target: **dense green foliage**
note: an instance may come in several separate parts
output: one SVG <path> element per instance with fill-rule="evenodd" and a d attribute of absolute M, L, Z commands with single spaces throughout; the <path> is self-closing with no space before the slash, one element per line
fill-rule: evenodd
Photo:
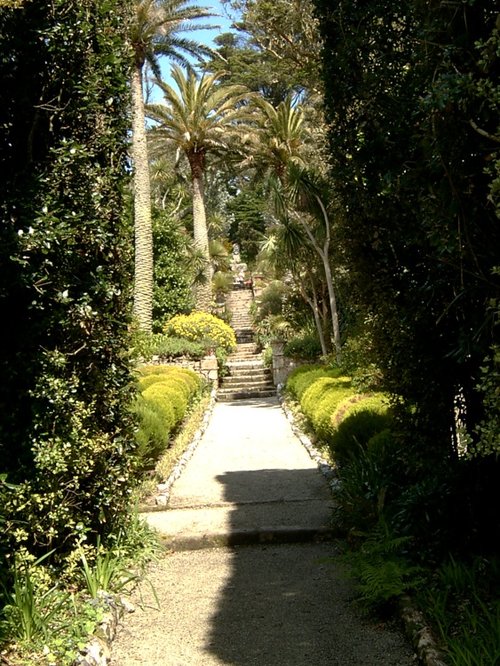
<path fill-rule="evenodd" d="M 191 288 L 193 277 L 189 264 L 186 244 L 187 236 L 184 230 L 172 219 L 163 212 L 156 211 L 153 220 L 154 279 L 153 310 L 153 330 L 157 332 L 161 331 L 164 323 L 173 316 L 177 314 L 190 312 L 193 307 L 193 302 Z"/>
<path fill-rule="evenodd" d="M 0 449 L 3 469 L 17 486 L 6 503 L 8 546 L 13 551 L 21 545 L 36 553 L 54 548 L 69 552 L 84 533 L 91 539 L 116 528 L 116 521 L 125 513 L 134 469 L 129 403 L 133 392 L 128 360 L 130 238 L 123 191 L 126 181 L 128 53 L 125 46 L 126 1 L 99 0 L 79 2 L 57 0 L 51 3 L 25 3 L 22 8 L 0 10 L 0 67 L 3 90 L 0 155 L 4 173 L 0 206 L 2 220 L 0 249 L 2 272 L 0 300 L 3 339 L 0 347 L 1 389 Z"/>
<path fill-rule="evenodd" d="M 315 0 L 324 41 L 324 72 L 330 133 L 331 171 L 339 202 L 337 229 L 349 269 L 351 291 L 369 328 L 371 360 L 382 373 L 384 387 L 395 397 L 396 422 L 406 461 L 401 470 L 400 487 L 407 485 L 407 501 L 432 504 L 442 492 L 439 521 L 427 533 L 437 540 L 440 529 L 443 548 L 451 532 L 443 527 L 448 495 L 460 491 L 463 521 L 459 529 L 473 535 L 478 549 L 494 543 L 499 533 L 497 506 L 499 464 L 492 452 L 492 441 L 500 441 L 492 406 L 495 399 L 494 378 L 498 371 L 491 354 L 498 314 L 498 248 L 500 244 L 498 217 L 499 170 L 498 147 L 499 113 L 497 9 L 494 2 L 424 3 L 409 0 L 399 3 L 374 0 L 362 4 L 349 0 L 332 5 L 325 0 Z M 407 528 L 422 532 L 421 517 L 406 512 Z M 484 456 L 467 462 L 464 458 L 478 453 Z M 449 470 L 445 483 L 441 470 Z"/>
<path fill-rule="evenodd" d="M 421 441 L 431 449 L 450 449 L 449 431 L 454 428 L 455 398 L 461 386 L 467 405 L 467 425 L 470 433 L 482 412 L 475 391 L 479 365 L 491 347 L 493 330 L 489 299 L 497 294 L 498 282 L 493 274 L 498 248 L 498 220 L 488 192 L 491 176 L 484 171 L 494 154 L 495 115 L 490 105 L 480 102 L 477 86 L 491 77 L 493 64 L 480 66 L 476 40 L 489 38 L 496 16 L 492 3 L 469 3 L 462 13 L 447 5 L 431 9 L 410 1 L 389 7 L 387 3 L 375 0 L 362 7 L 344 1 L 323 23 L 325 38 L 325 76 L 336 84 L 327 91 L 327 103 L 334 130 L 331 135 L 333 172 L 342 201 L 350 215 L 340 222 L 345 230 L 344 241 L 366 314 L 373 314 L 374 344 L 390 388 L 415 408 L 413 422 L 418 424 Z M 490 138 L 476 132 L 473 124 L 492 134 Z"/>

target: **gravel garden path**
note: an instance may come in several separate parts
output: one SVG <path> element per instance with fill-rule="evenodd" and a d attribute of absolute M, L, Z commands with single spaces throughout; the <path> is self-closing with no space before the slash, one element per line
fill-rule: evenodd
<path fill-rule="evenodd" d="M 145 515 L 149 523 L 157 529 L 166 548 L 164 556 L 150 568 L 149 577 L 159 603 L 146 583 L 136 601 L 136 610 L 124 618 L 112 648 L 112 666 L 206 666 L 218 665 L 251 666 L 408 666 L 416 663 L 415 655 L 400 628 L 392 624 L 382 624 L 363 615 L 355 602 L 353 585 L 338 559 L 338 548 L 330 524 L 332 501 L 327 481 L 294 433 L 276 398 L 216 404 L 210 422 L 196 450 L 172 488 L 167 507 Z"/>

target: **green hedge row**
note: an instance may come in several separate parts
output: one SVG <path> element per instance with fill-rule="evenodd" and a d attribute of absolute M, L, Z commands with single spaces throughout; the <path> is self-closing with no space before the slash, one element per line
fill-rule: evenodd
<path fill-rule="evenodd" d="M 203 383 L 202 378 L 193 371 L 175 366 L 163 365 L 142 366 L 139 370 L 139 393 L 132 408 L 138 418 L 139 426 L 136 435 L 140 465 L 143 469 L 152 466 L 168 447 L 170 436 L 182 421 L 193 399 L 201 390 Z"/>
<path fill-rule="evenodd" d="M 342 375 L 339 369 L 332 369 L 316 365 L 304 365 L 291 372 L 286 387 L 288 394 L 299 402 L 301 410 L 321 442 L 328 446 L 334 460 L 339 464 L 343 464 L 352 458 L 359 446 L 366 448 L 370 439 L 382 431 L 390 427 L 391 417 L 387 399 L 383 393 L 361 394 L 357 393 L 350 378 Z"/>

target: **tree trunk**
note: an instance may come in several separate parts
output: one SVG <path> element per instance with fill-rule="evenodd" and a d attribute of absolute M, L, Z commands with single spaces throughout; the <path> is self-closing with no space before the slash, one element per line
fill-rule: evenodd
<path fill-rule="evenodd" d="M 328 254 L 330 239 L 328 215 L 322 204 L 321 206 L 325 220 L 327 235 L 323 248 L 318 243 L 307 223 L 299 214 L 297 218 L 304 229 L 313 247 L 322 260 L 328 292 L 333 334 L 333 339 L 337 362 L 341 363 L 341 343 L 338 313 L 334 285 Z"/>
<path fill-rule="evenodd" d="M 131 87 L 132 107 L 132 146 L 134 205 L 135 249 L 134 300 L 133 311 L 138 323 L 140 330 L 151 332 L 152 324 L 153 277 L 153 253 L 149 165 L 146 138 L 144 104 L 142 86 L 142 66 L 135 66 L 132 75 Z"/>
<path fill-rule="evenodd" d="M 321 347 L 323 356 L 326 356 L 328 352 L 326 345 L 318 304 L 317 294 L 311 279 L 312 296 L 308 295 L 303 285 L 299 283 L 299 290 L 312 311 Z"/>
<path fill-rule="evenodd" d="M 194 293 L 196 309 L 207 312 L 209 311 L 212 301 L 212 270 L 210 258 L 205 206 L 203 178 L 203 170 L 199 162 L 203 161 L 203 156 L 197 156 L 199 160 L 190 159 L 192 174 L 193 210 L 194 244 L 195 249 L 201 254 L 204 260 L 203 280 L 194 286 Z"/>

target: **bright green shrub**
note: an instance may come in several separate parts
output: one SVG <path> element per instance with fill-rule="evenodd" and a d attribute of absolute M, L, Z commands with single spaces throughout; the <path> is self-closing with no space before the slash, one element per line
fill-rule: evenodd
<path fill-rule="evenodd" d="M 146 376 L 139 378 L 139 387 L 140 391 L 143 391 L 150 386 L 160 381 L 164 381 L 167 376 L 166 374 L 155 373 L 151 373 Z"/>
<path fill-rule="evenodd" d="M 146 377 L 140 378 L 139 383 L 140 390 L 143 391 L 150 386 L 160 383 L 164 383 L 169 386 L 173 386 L 183 394 L 188 402 L 191 396 L 191 392 L 188 384 L 181 379 L 180 376 L 173 373 L 166 373 L 164 374 L 151 374 Z"/>
<path fill-rule="evenodd" d="M 292 370 L 288 376 L 286 383 L 286 389 L 289 394 L 295 399 L 298 397 L 297 392 L 297 384 L 301 376 L 314 370 L 320 369 L 322 366 L 318 365 L 306 364 L 298 367 Z"/>
<path fill-rule="evenodd" d="M 139 382 L 142 389 L 156 382 L 160 378 L 168 376 L 180 380 L 189 387 L 190 397 L 196 393 L 202 387 L 202 379 L 197 373 L 190 369 L 177 366 L 167 365 L 148 365 L 139 368 L 140 377 Z M 155 379 L 148 382 L 144 379 L 154 376 Z"/>
<path fill-rule="evenodd" d="M 178 315 L 169 320 L 165 326 L 165 333 L 203 344 L 206 349 L 221 348 L 229 352 L 233 350 L 236 346 L 236 341 L 235 334 L 232 328 L 222 320 L 215 316 L 204 312 L 194 312 L 188 315 Z"/>
<path fill-rule="evenodd" d="M 148 387 L 142 394 L 143 399 L 152 406 L 164 422 L 169 432 L 172 431 L 176 424 L 176 415 L 172 404 L 167 395 L 154 390 L 154 387 Z"/>
<path fill-rule="evenodd" d="M 157 365 L 139 367 L 139 388 L 141 393 L 132 409 L 139 419 L 139 426 L 136 436 L 139 457 L 143 468 L 156 461 L 163 451 L 168 447 L 170 434 L 185 416 L 190 399 L 201 387 L 201 379 L 194 371 L 176 366 Z"/>
<path fill-rule="evenodd" d="M 357 394 L 340 402 L 332 416 L 332 424 L 335 427 L 351 414 L 368 409 L 378 412 L 385 413 L 389 406 L 388 398 L 382 393 L 377 393 L 373 394 Z"/>
<path fill-rule="evenodd" d="M 304 394 L 304 398 L 308 397 L 309 410 L 306 414 L 320 439 L 327 439 L 332 429 L 332 415 L 339 404 L 348 397 L 353 395 L 353 389 L 349 379 L 344 377 L 339 379 L 327 378 L 323 378 L 313 383 Z M 323 392 L 319 392 L 316 400 L 314 399 L 315 389 L 321 389 L 321 384 L 325 385 Z"/>
<path fill-rule="evenodd" d="M 169 422 L 164 418 L 162 408 L 158 409 L 157 403 L 148 401 L 139 395 L 131 411 L 138 417 L 139 427 L 136 433 L 137 453 L 142 468 L 148 467 L 151 463 L 155 461 L 167 447 L 170 434 Z"/>
<path fill-rule="evenodd" d="M 328 438 L 328 445 L 334 460 L 341 465 L 346 463 L 356 455 L 356 451 L 360 448 L 364 450 L 367 446 L 369 441 L 378 433 L 391 427 L 392 418 L 387 407 L 384 409 L 364 408 L 356 405 L 357 409 L 339 423 L 337 427 L 332 430 Z"/>
<path fill-rule="evenodd" d="M 318 404 L 331 392 L 346 394 L 352 394 L 351 381 L 349 377 L 340 377 L 336 378 L 324 376 L 312 382 L 302 394 L 300 401 L 301 409 L 307 416 L 312 418 L 313 413 Z"/>
<path fill-rule="evenodd" d="M 169 401 L 173 409 L 175 418 L 174 425 L 175 426 L 182 421 L 187 410 L 188 401 L 178 389 L 169 382 L 157 382 L 143 391 L 142 394 L 147 400 L 158 396 Z"/>
<path fill-rule="evenodd" d="M 287 384 L 286 388 L 290 395 L 296 399 L 300 400 L 304 392 L 313 382 L 322 377 L 336 377 L 340 376 L 341 372 L 338 368 L 328 368 L 322 365 L 311 365 L 303 365 L 291 372 L 287 380 Z"/>

